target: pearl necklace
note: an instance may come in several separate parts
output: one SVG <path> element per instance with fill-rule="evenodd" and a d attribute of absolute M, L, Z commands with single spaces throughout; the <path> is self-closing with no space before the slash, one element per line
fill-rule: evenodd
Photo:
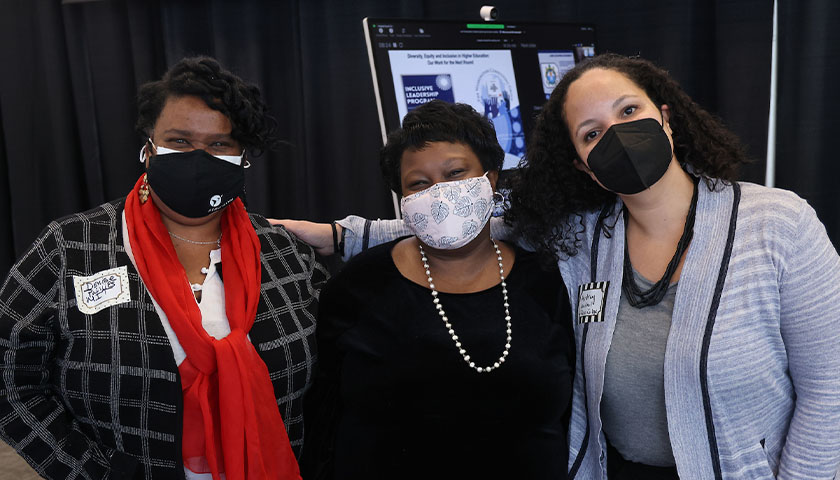
<path fill-rule="evenodd" d="M 220 248 L 220 244 L 222 235 L 220 235 L 217 240 L 213 241 L 196 241 L 185 238 L 174 233 L 170 231 L 169 234 L 171 236 L 187 243 L 198 245 L 215 245 Z"/>
<path fill-rule="evenodd" d="M 506 327 L 506 342 L 504 350 L 496 362 L 486 367 L 476 366 L 462 345 L 453 327 L 449 321 L 438 298 L 438 293 L 435 288 L 431 274 L 427 258 L 421 242 L 419 246 L 421 257 L 435 306 L 456 347 L 466 363 L 472 368 L 481 373 L 489 372 L 501 366 L 509 354 L 512 339 L 511 320 L 510 312 L 502 259 L 501 252 L 495 241 L 491 238 L 497 257 L 504 303 Z"/>

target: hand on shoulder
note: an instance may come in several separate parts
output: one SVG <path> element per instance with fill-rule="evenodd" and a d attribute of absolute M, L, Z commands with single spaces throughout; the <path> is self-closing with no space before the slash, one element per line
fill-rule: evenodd
<path fill-rule="evenodd" d="M 332 225 L 328 223 L 318 223 L 302 220 L 279 219 L 267 218 L 272 225 L 280 225 L 306 243 L 312 246 L 320 256 L 328 256 L 334 254 L 334 246 L 332 229 Z M 342 227 L 336 223 L 337 234 L 340 238 L 342 231 Z"/>

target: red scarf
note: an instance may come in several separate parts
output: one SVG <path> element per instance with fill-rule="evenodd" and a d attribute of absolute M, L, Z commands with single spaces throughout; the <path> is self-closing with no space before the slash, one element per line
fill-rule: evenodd
<path fill-rule="evenodd" d="M 223 211 L 221 219 L 221 244 L 224 273 L 225 308 L 232 333 L 220 340 L 213 339 L 203 328 L 201 314 L 183 268 L 178 259 L 167 230 L 153 201 L 141 204 L 137 193 L 143 182 L 141 177 L 127 197 L 125 211 L 129 239 L 138 271 L 146 287 L 165 313 L 187 356 L 179 367 L 183 394 L 183 458 L 185 466 L 196 473 L 211 473 L 215 480 L 224 472 L 228 480 L 263 479 L 300 479 L 299 470 L 275 398 L 267 367 L 246 335 L 254 323 L 261 288 L 260 244 L 241 200 L 237 199 Z"/>

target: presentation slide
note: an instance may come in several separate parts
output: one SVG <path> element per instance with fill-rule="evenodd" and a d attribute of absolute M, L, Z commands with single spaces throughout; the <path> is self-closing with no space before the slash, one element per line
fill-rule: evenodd
<path fill-rule="evenodd" d="M 390 50 L 389 55 L 400 120 L 409 111 L 433 99 L 469 104 L 493 122 L 499 142 L 505 152 L 504 169 L 515 168 L 525 151 L 525 135 L 522 124 L 519 98 L 516 85 L 510 50 Z"/>
<path fill-rule="evenodd" d="M 575 65 L 574 53 L 570 50 L 558 50 L 556 51 L 538 51 L 538 57 L 540 65 L 543 86 L 543 90 L 547 100 L 562 76 Z"/>

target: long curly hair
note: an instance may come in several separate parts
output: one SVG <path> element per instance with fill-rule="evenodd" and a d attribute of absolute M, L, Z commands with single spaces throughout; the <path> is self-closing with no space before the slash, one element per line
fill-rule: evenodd
<path fill-rule="evenodd" d="M 676 157 L 683 167 L 702 179 L 711 191 L 721 182 L 735 181 L 739 165 L 747 162 L 745 150 L 736 135 L 724 127 L 721 121 L 696 104 L 667 72 L 647 60 L 614 54 L 602 54 L 579 63 L 563 76 L 539 115 L 525 157 L 512 181 L 511 202 L 505 218 L 515 229 L 516 233 L 537 248 L 539 252 L 556 261 L 560 255 L 573 256 L 577 254 L 584 229 L 580 214 L 600 210 L 604 205 L 614 203 L 617 195 L 602 188 L 587 175 L 573 166 L 577 156 L 565 118 L 564 109 L 569 86 L 587 71 L 598 68 L 612 70 L 623 74 L 642 89 L 658 108 L 667 103 L 670 109 L 670 123 Z"/>
<path fill-rule="evenodd" d="M 137 97 L 138 111 L 138 119 L 135 128 L 141 136 L 148 137 L 161 113 L 168 98 L 192 95 L 199 97 L 211 108 L 220 112 L 230 119 L 232 126 L 231 136 L 249 151 L 249 155 L 258 156 L 264 150 L 277 148 L 281 142 L 276 138 L 277 121 L 270 115 L 257 86 L 245 82 L 239 77 L 222 67 L 216 59 L 204 56 L 183 59 L 171 67 L 160 80 L 146 83 L 139 88 Z"/>

